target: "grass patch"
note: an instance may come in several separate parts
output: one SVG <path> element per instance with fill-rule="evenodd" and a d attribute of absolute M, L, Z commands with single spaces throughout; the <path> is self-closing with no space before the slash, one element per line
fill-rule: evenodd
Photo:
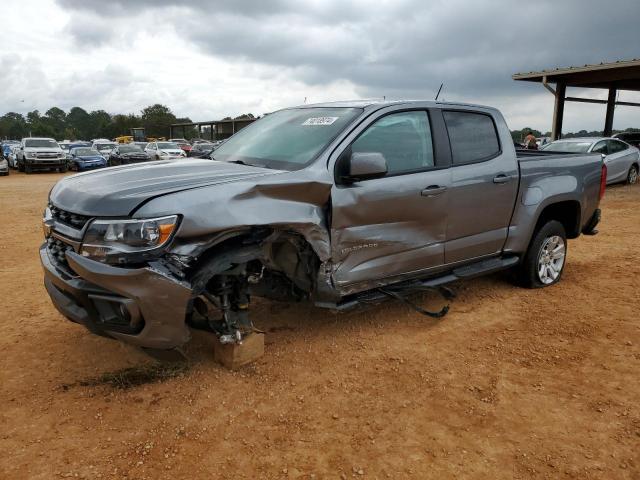
<path fill-rule="evenodd" d="M 125 390 L 145 384 L 156 383 L 178 377 L 185 373 L 189 368 L 188 362 L 173 362 L 171 363 L 155 363 L 125 368 L 120 370 L 104 373 L 96 377 L 79 381 L 73 384 L 68 384 L 62 385 L 63 390 L 67 390 L 73 386 L 109 386 L 113 388 Z"/>

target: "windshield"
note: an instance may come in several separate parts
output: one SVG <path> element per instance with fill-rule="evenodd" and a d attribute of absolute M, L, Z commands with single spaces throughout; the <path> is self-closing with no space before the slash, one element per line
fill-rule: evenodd
<path fill-rule="evenodd" d="M 139 146 L 134 145 L 121 145 L 119 148 L 119 152 L 122 153 L 138 153 L 143 151 L 138 147 Z"/>
<path fill-rule="evenodd" d="M 179 149 L 178 145 L 172 142 L 158 142 L 157 145 L 159 149 Z"/>
<path fill-rule="evenodd" d="M 31 147 L 52 148 L 59 148 L 58 143 L 53 140 L 45 139 L 31 139 L 29 140 L 25 140 L 25 147 Z"/>
<path fill-rule="evenodd" d="M 95 146 L 99 151 L 108 150 L 112 150 L 115 146 L 117 144 L 113 143 L 100 143 Z"/>
<path fill-rule="evenodd" d="M 244 163 L 268 168 L 293 170 L 301 168 L 309 163 L 349 124 L 363 111 L 358 108 L 299 108 L 279 111 L 268 115 L 246 127 L 231 137 L 215 150 L 215 160 Z"/>
<path fill-rule="evenodd" d="M 548 151 L 563 152 L 586 153 L 589 149 L 593 142 L 580 142 L 558 141 L 550 143 L 543 147 L 543 150 Z"/>
<path fill-rule="evenodd" d="M 195 145 L 194 145 L 193 149 L 203 151 L 205 151 L 213 149 L 214 145 L 215 144 L 209 143 L 200 143 Z"/>
<path fill-rule="evenodd" d="M 72 153 L 78 156 L 92 156 L 99 155 L 98 151 L 94 149 L 90 148 L 86 147 L 88 148 L 75 148 L 71 150 L 71 154 Z"/>

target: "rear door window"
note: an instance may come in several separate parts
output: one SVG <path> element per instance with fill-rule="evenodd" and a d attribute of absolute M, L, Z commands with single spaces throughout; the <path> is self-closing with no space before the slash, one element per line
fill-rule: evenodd
<path fill-rule="evenodd" d="M 449 137 L 452 154 L 452 163 L 456 165 L 479 162 L 491 159 L 501 152 L 499 140 L 493 119 L 489 115 L 477 112 L 455 111 L 444 111 L 443 113 Z"/>

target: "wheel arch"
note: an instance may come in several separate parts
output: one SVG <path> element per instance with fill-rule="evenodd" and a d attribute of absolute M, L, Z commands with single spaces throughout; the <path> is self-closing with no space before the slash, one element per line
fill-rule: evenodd
<path fill-rule="evenodd" d="M 581 225 L 581 206 L 578 200 L 566 200 L 555 202 L 545 206 L 541 211 L 538 217 L 533 233 L 532 238 L 541 227 L 551 220 L 555 220 L 561 223 L 565 229 L 567 238 L 576 238 L 580 235 Z"/>

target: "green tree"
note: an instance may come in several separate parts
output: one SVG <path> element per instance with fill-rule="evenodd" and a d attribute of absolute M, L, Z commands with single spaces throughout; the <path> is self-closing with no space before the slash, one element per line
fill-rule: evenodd
<path fill-rule="evenodd" d="M 93 132 L 91 131 L 90 116 L 86 110 L 76 106 L 71 108 L 66 118 L 67 128 L 71 130 L 71 139 L 75 140 L 78 139 L 88 139 L 93 137 Z"/>
<path fill-rule="evenodd" d="M 19 139 L 28 136 L 28 126 L 26 120 L 23 115 L 14 112 L 10 112 L 0 117 L 0 138 L 15 139 Z"/>
<path fill-rule="evenodd" d="M 166 136 L 169 135 L 169 128 L 171 124 L 176 123 L 176 118 L 169 108 L 169 107 L 159 104 L 155 104 L 142 110 L 141 120 L 147 136 L 156 137 Z"/>

